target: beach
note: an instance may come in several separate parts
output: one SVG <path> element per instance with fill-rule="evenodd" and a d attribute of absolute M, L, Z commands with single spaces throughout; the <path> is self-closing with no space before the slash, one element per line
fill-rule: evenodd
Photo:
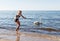
<path fill-rule="evenodd" d="M 0 41 L 60 41 L 60 11 L 23 11 L 23 15 L 27 17 L 27 19 L 20 18 L 19 20 L 21 22 L 20 30 L 19 31 L 15 31 L 16 28 L 16 25 L 14 21 L 14 18 L 16 16 L 16 13 L 17 11 L 0 11 Z M 35 25 L 34 22 L 38 21 L 39 22 L 43 23 L 39 25 Z M 3 16 L 5 16 L 3 17 Z M 4 14 L 4 15 L 3 15 Z"/>
<path fill-rule="evenodd" d="M 54 35 L 42 34 L 38 33 L 26 32 L 15 31 L 3 29 L 0 29 L 0 41 L 60 41 L 60 35 Z"/>
<path fill-rule="evenodd" d="M 35 32 L 35 33 L 43 33 L 43 34 L 53 34 L 53 35 L 60 35 L 60 11 L 23 11 L 23 13 L 22 13 L 24 16 L 26 16 L 27 19 L 24 19 L 22 17 L 21 18 L 19 18 L 19 20 L 21 22 L 20 31 L 23 31 L 23 32 Z M 1 29 L 13 30 L 16 29 L 16 25 L 14 21 L 14 18 L 16 16 L 16 13 L 18 12 L 13 10 L 13 11 L 7 10 L 7 11 L 0 11 L 0 27 Z M 37 25 L 34 24 L 34 22 L 39 22 L 43 24 Z M 3 15 L 4 14 L 4 15 Z M 4 17 L 3 16 L 4 16 Z"/>

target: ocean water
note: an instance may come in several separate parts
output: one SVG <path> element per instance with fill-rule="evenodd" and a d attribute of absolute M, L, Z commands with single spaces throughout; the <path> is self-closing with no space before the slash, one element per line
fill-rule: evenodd
<path fill-rule="evenodd" d="M 23 16 L 24 16 L 28 19 L 23 19 L 21 16 L 19 20 L 21 22 L 20 31 L 24 32 L 28 32 L 41 33 L 47 34 L 60 35 L 60 11 L 22 11 Z M 5 10 L 7 11 L 0 11 L 0 29 L 14 30 L 16 29 L 16 25 L 14 21 L 14 18 L 17 12 L 18 11 L 9 11 Z M 42 24 L 38 25 L 34 25 L 35 20 L 36 21 L 42 22 Z M 53 29 L 50 31 L 44 28 L 46 28 Z M 59 31 L 54 31 L 57 30 Z M 44 29 L 41 29 L 42 28 Z"/>

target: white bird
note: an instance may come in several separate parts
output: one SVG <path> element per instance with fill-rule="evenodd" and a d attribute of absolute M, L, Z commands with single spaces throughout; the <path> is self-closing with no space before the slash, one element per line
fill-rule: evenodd
<path fill-rule="evenodd" d="M 37 25 L 43 24 L 38 21 L 35 21 L 34 24 Z"/>

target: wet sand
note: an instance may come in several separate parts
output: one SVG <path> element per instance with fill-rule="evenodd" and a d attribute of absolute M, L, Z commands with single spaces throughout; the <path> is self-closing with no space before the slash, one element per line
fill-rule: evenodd
<path fill-rule="evenodd" d="M 0 41 L 60 41 L 60 36 L 59 35 L 57 36 L 58 35 L 53 35 L 41 34 L 28 32 L 24 32 L 16 31 L 12 31 L 4 29 L 0 29 Z"/>

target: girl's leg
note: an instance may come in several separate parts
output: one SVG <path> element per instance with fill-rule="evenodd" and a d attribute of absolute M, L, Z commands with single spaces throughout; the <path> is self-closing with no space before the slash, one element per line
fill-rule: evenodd
<path fill-rule="evenodd" d="M 20 22 L 18 21 L 16 22 L 17 26 L 16 31 L 19 30 L 20 24 Z"/>

